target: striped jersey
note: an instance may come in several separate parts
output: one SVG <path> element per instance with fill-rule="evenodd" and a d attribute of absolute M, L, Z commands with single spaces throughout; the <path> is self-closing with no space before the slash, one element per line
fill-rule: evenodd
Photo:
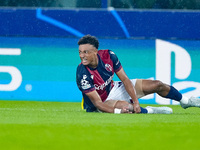
<path fill-rule="evenodd" d="M 115 53 L 110 50 L 99 50 L 97 55 L 98 57 L 98 65 L 96 68 L 92 68 L 88 66 L 85 66 L 81 63 L 78 65 L 76 73 L 76 79 L 77 85 L 81 92 L 82 92 L 83 98 L 83 104 L 84 110 L 85 108 L 87 112 L 91 112 L 96 111 L 96 107 L 95 107 L 87 96 L 86 93 L 96 90 L 97 92 L 100 96 L 102 101 L 104 102 L 108 96 L 113 86 L 113 81 L 114 73 L 119 71 L 122 67 L 120 62 L 115 54 Z"/>

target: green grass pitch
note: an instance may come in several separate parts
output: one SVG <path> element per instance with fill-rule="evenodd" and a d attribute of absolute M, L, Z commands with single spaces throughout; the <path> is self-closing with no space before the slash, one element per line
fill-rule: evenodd
<path fill-rule="evenodd" d="M 200 132 L 200 108 L 188 108 L 186 111 L 179 106 L 169 106 L 173 109 L 174 113 L 169 115 L 161 114 L 118 114 L 96 113 L 87 113 L 81 109 L 80 103 L 56 102 L 40 102 L 6 101 L 0 101 L 0 150 L 58 150 L 79 150 L 127 150 L 141 150 L 145 149 L 160 150 L 195 150 L 199 150 Z M 144 107 L 147 105 L 141 105 Z"/>

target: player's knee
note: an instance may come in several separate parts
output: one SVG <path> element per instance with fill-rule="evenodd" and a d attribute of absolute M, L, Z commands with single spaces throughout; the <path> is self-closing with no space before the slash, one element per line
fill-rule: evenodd
<path fill-rule="evenodd" d="M 162 82 L 158 80 L 156 80 L 154 81 L 156 93 L 157 92 L 163 91 L 165 84 Z"/>

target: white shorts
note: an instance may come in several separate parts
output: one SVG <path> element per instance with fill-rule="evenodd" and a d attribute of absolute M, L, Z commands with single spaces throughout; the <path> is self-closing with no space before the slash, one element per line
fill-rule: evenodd
<path fill-rule="evenodd" d="M 130 103 L 132 103 L 132 99 L 131 98 L 127 92 L 125 88 L 123 83 L 120 81 L 115 81 L 114 84 L 114 86 L 110 92 L 105 102 L 110 101 L 108 100 L 113 100 L 117 101 L 119 100 L 126 101 Z M 139 98 L 143 96 L 144 96 L 144 94 L 142 90 L 142 80 L 140 79 L 131 79 L 131 81 L 133 85 L 135 88 L 137 98 Z"/>

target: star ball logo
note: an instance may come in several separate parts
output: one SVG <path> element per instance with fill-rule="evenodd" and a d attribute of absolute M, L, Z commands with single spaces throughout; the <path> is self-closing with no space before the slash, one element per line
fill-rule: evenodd
<path fill-rule="evenodd" d="M 81 80 L 81 84 L 83 89 L 89 89 L 91 86 L 87 80 L 86 81 L 87 75 L 83 75 L 83 79 Z"/>

